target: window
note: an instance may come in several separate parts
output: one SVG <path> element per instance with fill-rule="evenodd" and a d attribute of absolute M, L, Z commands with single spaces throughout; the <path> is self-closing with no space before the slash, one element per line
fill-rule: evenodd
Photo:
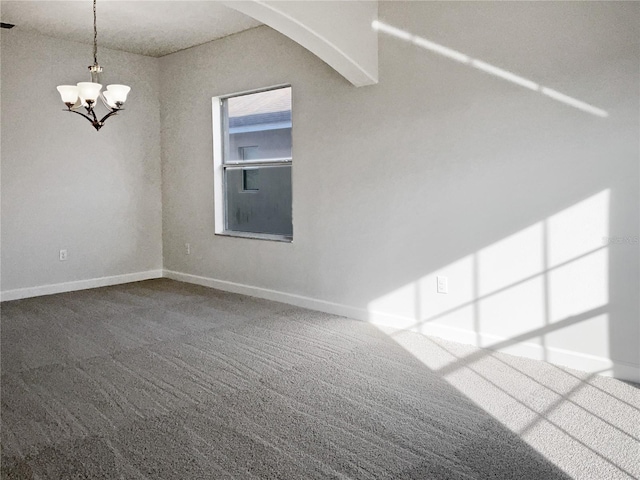
<path fill-rule="evenodd" d="M 239 158 L 243 160 L 255 160 L 259 159 L 259 153 L 258 146 L 240 146 L 239 149 Z"/>
<path fill-rule="evenodd" d="M 243 168 L 243 191 L 248 192 L 254 192 L 259 190 L 258 185 L 259 181 L 258 180 L 259 170 L 256 168 Z"/>
<path fill-rule="evenodd" d="M 220 234 L 287 241 L 292 240 L 292 141 L 291 86 L 285 86 L 221 97 L 214 97 L 213 102 L 215 224 L 215 233 Z"/>

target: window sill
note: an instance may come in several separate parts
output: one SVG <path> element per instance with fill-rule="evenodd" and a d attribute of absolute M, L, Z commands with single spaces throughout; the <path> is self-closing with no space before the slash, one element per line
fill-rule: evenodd
<path fill-rule="evenodd" d="M 243 238 L 252 239 L 273 241 L 287 243 L 292 243 L 293 238 L 290 236 L 274 234 L 270 234 L 258 233 L 235 231 L 225 230 L 225 231 L 217 233 L 214 235 L 222 236 Z"/>

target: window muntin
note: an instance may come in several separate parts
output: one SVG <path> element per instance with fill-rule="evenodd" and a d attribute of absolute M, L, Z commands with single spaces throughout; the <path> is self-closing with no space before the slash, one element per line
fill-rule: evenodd
<path fill-rule="evenodd" d="M 219 121 L 221 149 L 217 150 L 221 158 L 214 163 L 218 165 L 216 169 L 220 181 L 216 181 L 216 188 L 222 187 L 223 198 L 216 197 L 216 202 L 223 201 L 223 209 L 216 207 L 216 215 L 223 214 L 223 222 L 216 221 L 216 233 L 245 236 L 291 241 L 292 237 L 292 217 L 291 212 L 292 196 L 291 171 L 292 157 L 291 86 L 270 89 L 219 98 Z"/>

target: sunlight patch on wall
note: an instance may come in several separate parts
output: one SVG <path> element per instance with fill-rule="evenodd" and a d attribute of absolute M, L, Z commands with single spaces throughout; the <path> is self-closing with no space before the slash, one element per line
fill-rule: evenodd
<path fill-rule="evenodd" d="M 416 332 L 533 358 L 561 363 L 572 354 L 594 357 L 598 368 L 609 368 L 609 318 L 606 311 L 609 299 L 608 270 L 608 249 L 604 241 L 609 236 L 608 225 L 609 191 L 605 190 L 477 251 L 375 299 L 368 304 L 369 320 L 373 323 Z M 449 294 L 437 293 L 437 276 L 449 277 Z"/>
<path fill-rule="evenodd" d="M 461 52 L 449 48 L 393 26 L 374 20 L 371 27 L 377 31 L 408 42 L 454 61 L 465 64 L 482 71 L 525 88 L 538 92 L 548 97 L 593 115 L 605 118 L 609 116 L 608 112 L 585 102 L 547 87 L 542 86 L 531 80 L 478 59 L 473 58 Z"/>
<path fill-rule="evenodd" d="M 539 274 L 544 269 L 543 246 L 544 234 L 541 222 L 516 233 L 483 249 L 478 252 L 478 295 L 484 296 Z"/>
<path fill-rule="evenodd" d="M 540 275 L 532 279 L 509 288 L 496 295 L 489 296 L 479 301 L 478 318 L 479 331 L 483 334 L 480 338 L 479 346 L 484 347 L 490 346 L 506 338 L 513 338 L 544 327 L 545 323 L 544 282 Z M 528 343 L 540 343 L 540 339 L 534 336 L 527 339 Z"/>
<path fill-rule="evenodd" d="M 569 317 L 576 316 L 606 304 L 608 300 L 608 258 L 606 249 L 601 249 L 549 271 L 549 322 L 554 323 Z"/>
<path fill-rule="evenodd" d="M 550 217 L 547 223 L 549 247 L 548 261 L 550 268 L 573 259 L 579 256 L 596 250 L 605 245 L 609 234 L 609 211 L 610 195 L 609 190 L 605 190 Z"/>

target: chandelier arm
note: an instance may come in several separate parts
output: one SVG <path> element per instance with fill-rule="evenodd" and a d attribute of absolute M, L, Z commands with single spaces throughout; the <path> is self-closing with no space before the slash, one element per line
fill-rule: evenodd
<path fill-rule="evenodd" d="M 71 109 L 68 110 L 68 111 L 79 115 L 86 119 L 93 124 L 94 123 L 94 119 L 93 119 L 87 115 L 79 111 Z"/>
<path fill-rule="evenodd" d="M 85 107 L 88 113 L 90 113 L 92 117 L 93 117 L 92 122 L 98 122 L 98 120 L 93 108 L 93 105 L 89 105 L 88 107 Z"/>
<path fill-rule="evenodd" d="M 112 116 L 117 114 L 121 109 L 113 109 L 113 110 L 104 116 L 99 122 L 101 124 L 103 124 L 106 120 Z"/>

